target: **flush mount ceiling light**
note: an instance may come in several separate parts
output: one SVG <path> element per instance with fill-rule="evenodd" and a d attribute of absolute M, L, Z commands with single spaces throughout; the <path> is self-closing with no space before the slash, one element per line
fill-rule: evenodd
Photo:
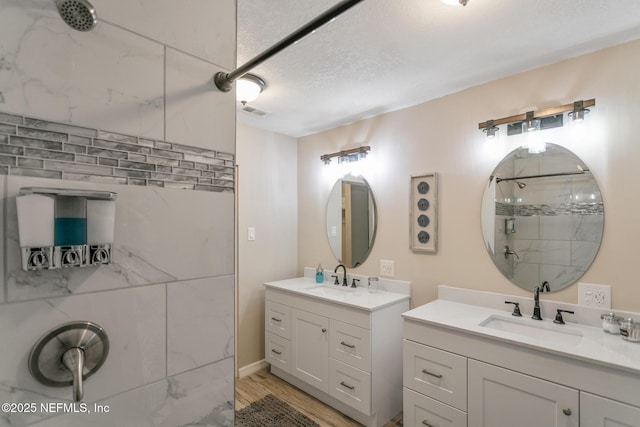
<path fill-rule="evenodd" d="M 236 94 L 236 99 L 244 105 L 255 100 L 266 87 L 266 82 L 261 78 L 253 74 L 248 73 L 237 79 Z"/>
<path fill-rule="evenodd" d="M 290 34 L 279 42 L 267 49 L 236 69 L 228 73 L 222 71 L 215 74 L 213 78 L 213 82 L 218 89 L 223 92 L 229 92 L 235 81 L 247 75 L 249 71 L 274 55 L 291 45 L 296 43 L 304 37 L 311 33 L 324 24 L 332 21 L 341 14 L 363 0 L 343 0 L 338 3 L 302 27 Z"/>
<path fill-rule="evenodd" d="M 448 5 L 454 6 L 458 6 L 460 5 L 465 6 L 472 0 L 442 0 L 442 2 Z"/>

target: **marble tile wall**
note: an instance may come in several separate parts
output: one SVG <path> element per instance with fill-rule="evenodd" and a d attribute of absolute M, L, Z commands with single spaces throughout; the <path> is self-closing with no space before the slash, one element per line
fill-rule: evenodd
<path fill-rule="evenodd" d="M 23 413 L 0 412 L 0 426 L 145 426 L 233 425 L 234 375 L 234 218 L 233 167 L 235 152 L 235 98 L 212 89 L 208 82 L 216 71 L 229 71 L 235 64 L 235 0 L 180 2 L 168 0 L 93 0 L 100 21 L 93 31 L 82 33 L 71 29 L 59 18 L 53 0 L 0 0 L 0 191 L 0 354 L 0 402 L 71 403 L 71 387 L 51 388 L 34 381 L 27 368 L 28 354 L 38 338 L 54 327 L 71 320 L 88 320 L 100 324 L 109 334 L 111 349 L 105 364 L 85 384 L 85 403 L 109 408 L 109 413 L 72 413 L 68 411 Z M 32 186 L 89 189 L 117 192 L 113 263 L 109 265 L 25 273 L 20 269 L 15 198 L 20 188 Z"/>

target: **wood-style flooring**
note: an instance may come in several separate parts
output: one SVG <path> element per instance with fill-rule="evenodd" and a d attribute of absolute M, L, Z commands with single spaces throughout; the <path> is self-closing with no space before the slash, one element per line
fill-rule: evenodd
<path fill-rule="evenodd" d="M 243 378 L 236 379 L 235 396 L 235 409 L 239 410 L 271 393 L 311 419 L 324 427 L 361 427 L 362 425 L 327 405 L 270 373 L 269 367 Z M 395 427 L 402 426 L 402 414 L 398 414 L 395 418 L 385 425 L 385 427 Z"/>

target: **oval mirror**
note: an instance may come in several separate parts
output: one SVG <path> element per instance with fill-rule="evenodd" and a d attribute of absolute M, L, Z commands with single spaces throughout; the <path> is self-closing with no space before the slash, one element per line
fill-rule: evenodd
<path fill-rule="evenodd" d="M 373 246 L 376 232 L 376 206 L 372 191 L 364 178 L 347 175 L 335 182 L 329 197 L 326 215 L 327 234 L 331 251 L 339 262 L 350 268 L 359 266 L 366 260 Z"/>
<path fill-rule="evenodd" d="M 484 192 L 481 213 L 482 232 L 487 250 L 497 268 L 510 280 L 521 288 L 531 291 L 546 281 L 552 291 L 560 290 L 576 282 L 587 270 L 593 261 L 599 249 L 604 227 L 604 209 L 600 190 L 589 168 L 572 152 L 555 144 L 547 143 L 546 150 L 540 153 L 531 153 L 525 148 L 518 148 L 507 155 L 498 165 L 490 176 Z"/>

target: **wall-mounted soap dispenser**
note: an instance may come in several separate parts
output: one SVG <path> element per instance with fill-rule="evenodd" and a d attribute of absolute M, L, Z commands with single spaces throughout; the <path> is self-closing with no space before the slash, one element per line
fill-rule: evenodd
<path fill-rule="evenodd" d="M 116 193 L 110 192 L 31 187 L 20 189 L 17 199 L 17 208 L 23 270 L 35 270 L 79 266 L 110 264 L 115 222 L 115 205 Z"/>

